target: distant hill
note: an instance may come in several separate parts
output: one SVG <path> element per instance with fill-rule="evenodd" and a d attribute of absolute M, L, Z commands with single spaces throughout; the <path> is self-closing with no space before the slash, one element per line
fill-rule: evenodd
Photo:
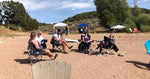
<path fill-rule="evenodd" d="M 64 20 L 63 22 L 68 24 L 70 28 L 70 32 L 76 33 L 75 32 L 77 33 L 78 31 L 77 25 L 83 23 L 85 23 L 89 25 L 90 32 L 100 32 L 108 30 L 108 29 L 103 27 L 99 25 L 98 21 L 100 20 L 98 19 L 97 18 L 97 12 L 96 11 L 92 11 L 90 12 L 86 12 L 79 14 L 77 14 L 72 17 L 70 17 Z M 49 25 L 41 23 L 39 29 L 39 30 L 43 31 L 52 32 L 52 24 Z M 150 14 L 150 10 L 148 9 L 141 8 L 143 14 Z M 130 9 L 133 10 L 133 8 Z"/>
<path fill-rule="evenodd" d="M 106 29 L 104 27 L 100 26 L 98 22 L 99 20 L 97 18 L 97 12 L 95 11 L 91 11 L 93 12 L 87 12 L 75 15 L 76 16 L 70 17 L 68 18 L 63 21 L 64 22 L 68 24 L 69 24 L 69 25 L 71 29 L 71 31 L 77 31 L 78 27 L 77 29 L 77 25 L 83 23 L 87 23 L 90 27 L 91 32 L 93 29 L 94 31 L 98 29 L 100 31 Z M 149 9 L 141 8 L 143 14 L 150 14 L 150 10 Z M 130 9 L 133 10 L 133 8 Z"/>
<path fill-rule="evenodd" d="M 96 18 L 97 18 L 97 12 L 95 11 L 91 11 L 93 12 L 87 12 L 75 15 L 76 16 L 70 17 L 64 20 L 64 22 L 70 22 L 79 21 L 83 19 Z"/>
<path fill-rule="evenodd" d="M 89 27 L 90 31 L 95 30 L 95 27 L 96 29 L 99 25 L 98 26 L 97 12 L 95 11 L 91 11 L 93 12 L 87 12 L 75 15 L 76 16 L 70 17 L 68 18 L 63 21 L 63 22 L 67 23 L 70 27 L 71 29 L 70 30 L 75 32 L 75 31 L 79 32 L 78 31 L 77 25 L 83 23 L 85 23 L 89 25 Z"/>
<path fill-rule="evenodd" d="M 0 26 L 0 35 L 6 34 L 10 34 L 16 32 L 14 31 L 9 29 L 4 26 Z"/>
<path fill-rule="evenodd" d="M 95 11 L 91 11 L 93 12 L 87 12 L 75 15 L 76 16 L 70 17 L 68 18 L 63 21 L 64 22 L 70 22 L 79 21 L 85 19 L 97 18 L 97 12 Z M 142 13 L 146 14 L 150 14 L 150 10 L 149 9 L 141 8 L 142 12 Z M 130 9 L 133 10 L 133 8 Z"/>
<path fill-rule="evenodd" d="M 142 9 L 142 13 L 146 14 L 150 14 L 150 9 L 140 8 Z"/>
<path fill-rule="evenodd" d="M 20 36 L 28 34 L 27 32 L 16 31 L 12 30 L 9 29 L 4 26 L 0 26 L 0 37 L 4 37 L 2 36 L 7 37 L 9 37 Z"/>

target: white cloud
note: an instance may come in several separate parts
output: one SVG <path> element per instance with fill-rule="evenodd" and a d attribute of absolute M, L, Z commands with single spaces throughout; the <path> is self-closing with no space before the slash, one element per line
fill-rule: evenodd
<path fill-rule="evenodd" d="M 134 1 L 132 2 L 137 1 L 138 4 L 142 4 L 147 2 L 150 1 L 150 0 L 132 0 Z"/>
<path fill-rule="evenodd" d="M 143 0 L 143 2 L 146 2 L 150 0 L 148 0 Z"/>
<path fill-rule="evenodd" d="M 61 9 L 67 9 L 65 8 L 78 9 L 89 8 L 93 6 L 91 3 L 81 2 L 83 3 L 79 2 L 73 2 L 69 1 L 65 1 L 59 4 L 61 7 L 58 8 Z"/>
<path fill-rule="evenodd" d="M 50 4 L 49 3 L 45 1 L 46 2 L 43 1 L 39 2 L 28 0 L 26 0 L 22 1 L 24 0 L 20 1 L 22 4 L 23 2 L 23 4 L 27 10 L 38 10 L 50 7 Z"/>
<path fill-rule="evenodd" d="M 93 4 L 93 0 L 13 0 L 13 1 L 17 1 L 23 3 L 23 4 L 27 10 L 39 10 L 48 8 L 55 9 L 72 9 L 73 10 L 78 9 L 89 8 L 95 6 Z M 10 1 L 12 0 L 0 0 L 1 1 Z"/>
<path fill-rule="evenodd" d="M 139 5 L 143 4 L 144 6 L 145 3 L 149 3 L 150 1 L 150 0 L 127 0 L 129 5 L 132 6 L 134 6 L 134 2 L 137 1 L 137 5 Z"/>

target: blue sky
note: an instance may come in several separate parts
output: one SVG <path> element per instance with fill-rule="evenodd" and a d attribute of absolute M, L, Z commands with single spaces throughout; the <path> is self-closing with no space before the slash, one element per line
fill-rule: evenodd
<path fill-rule="evenodd" d="M 83 12 L 96 11 L 96 8 L 93 2 L 95 0 L 12 0 L 14 1 L 18 1 L 23 4 L 26 10 L 31 17 L 38 20 L 39 22 L 46 23 L 52 23 L 56 22 L 54 23 L 60 22 L 67 18 Z M 139 7 L 144 8 L 150 9 L 150 0 L 137 0 L 137 3 Z M 133 7 L 134 1 L 136 0 L 127 0 L 130 7 Z M 1 1 L 10 1 L 8 0 L 0 0 Z"/>

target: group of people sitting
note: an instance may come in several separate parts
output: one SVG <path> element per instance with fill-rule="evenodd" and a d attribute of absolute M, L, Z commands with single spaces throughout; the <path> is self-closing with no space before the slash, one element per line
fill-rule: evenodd
<path fill-rule="evenodd" d="M 35 52 L 36 54 L 40 54 L 44 53 L 45 54 L 51 59 L 55 59 L 58 55 L 59 54 L 55 54 L 55 55 L 51 53 L 48 49 L 45 48 L 47 48 L 46 43 L 48 41 L 41 36 L 41 32 L 39 30 L 36 34 L 36 32 L 31 32 L 29 42 L 28 40 L 28 44 L 33 46 L 36 50 Z M 57 31 L 57 33 L 56 33 L 52 36 L 51 43 L 52 44 L 58 46 L 62 46 L 63 52 L 65 54 L 67 54 L 66 50 L 66 46 L 69 50 L 70 49 L 74 46 L 71 45 L 70 47 L 63 38 L 62 33 L 61 35 L 61 31 L 59 28 Z M 115 40 L 113 35 L 112 34 L 108 37 L 104 36 L 104 40 L 99 42 L 99 43 L 96 48 L 97 49 L 99 49 L 99 53 L 102 53 L 102 48 L 106 48 L 110 47 L 116 51 L 117 52 L 119 50 L 117 46 L 115 44 Z M 78 44 L 78 49 L 80 52 L 89 53 L 88 50 L 90 47 L 93 41 L 94 43 L 94 40 L 91 40 L 91 34 L 90 36 L 88 32 L 84 32 L 84 35 L 81 35 L 81 41 L 79 45 Z"/>
<path fill-rule="evenodd" d="M 47 40 L 42 37 L 41 32 L 41 31 L 36 32 L 38 33 L 34 32 L 31 32 L 29 41 L 28 42 L 29 46 L 28 44 L 28 48 L 30 46 L 31 47 L 32 45 L 35 50 L 35 52 L 33 53 L 38 54 L 45 54 L 51 59 L 55 59 L 58 55 L 59 54 L 55 54 L 55 55 L 51 53 L 48 49 L 45 48 L 47 48 L 46 44 Z M 51 42 L 57 46 L 62 46 L 63 52 L 65 54 L 67 54 L 66 49 L 66 47 L 70 49 L 74 46 L 69 46 L 63 38 L 62 33 L 61 35 L 61 31 L 62 30 L 58 29 L 56 34 L 53 35 Z"/>
<path fill-rule="evenodd" d="M 31 47 L 31 45 L 34 49 L 32 50 L 36 50 L 33 52 L 36 54 L 46 54 L 50 59 L 55 60 L 55 59 L 58 55 L 59 54 L 55 54 L 55 55 L 51 53 L 48 49 L 43 48 L 42 43 L 43 36 L 42 38 L 41 33 L 42 32 L 35 33 L 37 32 L 31 32 L 29 41 L 28 42 L 29 46 L 27 47 Z"/>
<path fill-rule="evenodd" d="M 104 40 L 100 41 L 99 42 L 97 45 L 96 49 L 94 50 L 98 50 L 99 48 L 99 54 L 103 54 L 102 51 L 103 48 L 108 49 L 112 49 L 116 52 L 119 50 L 115 43 L 115 40 L 113 35 L 111 34 L 108 36 L 110 37 L 104 36 Z M 81 42 L 78 47 L 79 51 L 82 53 L 89 53 L 89 49 L 93 41 L 94 43 L 94 40 L 91 40 L 91 34 L 90 36 L 88 32 L 84 32 L 84 35 L 81 35 Z"/>

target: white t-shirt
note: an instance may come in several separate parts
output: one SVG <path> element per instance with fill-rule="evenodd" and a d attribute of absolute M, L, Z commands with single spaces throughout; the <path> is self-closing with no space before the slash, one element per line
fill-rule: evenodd
<path fill-rule="evenodd" d="M 62 35 L 54 34 L 54 37 L 58 40 L 60 40 L 61 36 Z"/>
<path fill-rule="evenodd" d="M 41 42 L 44 38 L 42 36 L 38 37 L 37 35 L 36 39 L 41 45 Z"/>

